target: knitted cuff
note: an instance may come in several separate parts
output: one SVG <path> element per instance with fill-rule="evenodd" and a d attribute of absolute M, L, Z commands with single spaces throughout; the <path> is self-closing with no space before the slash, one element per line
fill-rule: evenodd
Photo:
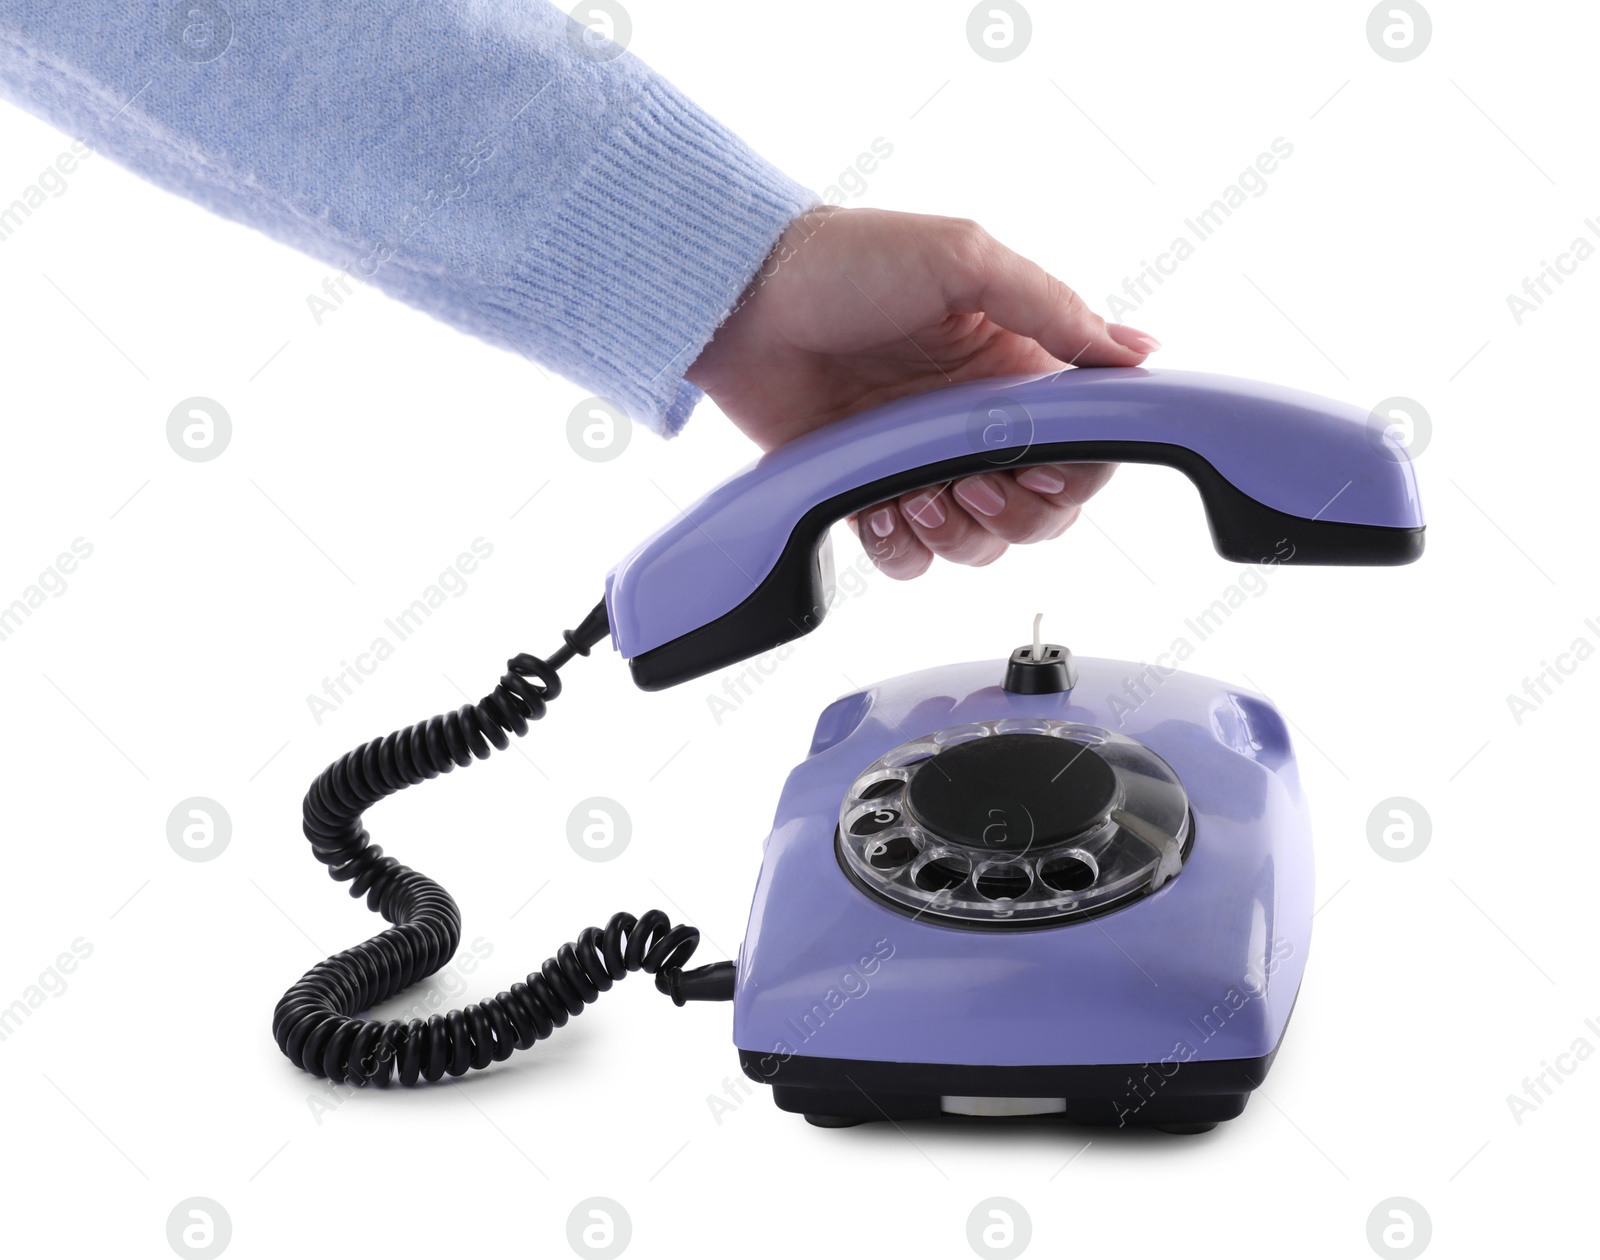
<path fill-rule="evenodd" d="M 548 256 L 567 263 L 551 280 L 553 268 L 540 268 L 540 277 L 554 288 L 539 305 L 555 311 L 574 363 L 553 365 L 583 380 L 596 382 L 638 422 L 668 437 L 679 432 L 702 394 L 682 377 L 745 290 L 784 229 L 799 213 L 820 203 L 817 196 L 769 165 L 741 140 L 662 80 L 643 85 L 636 104 L 589 166 L 543 246 Z"/>

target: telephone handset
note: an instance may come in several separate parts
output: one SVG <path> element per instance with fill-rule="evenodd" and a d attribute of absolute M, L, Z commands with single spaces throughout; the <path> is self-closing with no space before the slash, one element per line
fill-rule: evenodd
<path fill-rule="evenodd" d="M 1412 562 L 1423 552 L 1424 527 L 1412 464 L 1361 409 L 1279 386 L 1201 373 L 1136 369 L 1076 369 L 1047 375 L 983 380 L 900 400 L 817 430 L 768 454 L 713 490 L 619 563 L 608 576 L 606 600 L 614 644 L 643 690 L 662 689 L 763 652 L 810 632 L 823 619 L 829 599 L 828 527 L 845 515 L 897 495 L 979 472 L 1067 462 L 1132 462 L 1168 465 L 1184 472 L 1200 491 L 1217 552 L 1230 560 L 1303 564 L 1392 565 Z"/>

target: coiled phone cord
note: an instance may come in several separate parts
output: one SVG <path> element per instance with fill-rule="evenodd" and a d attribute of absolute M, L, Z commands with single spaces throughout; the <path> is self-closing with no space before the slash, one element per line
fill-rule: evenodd
<path fill-rule="evenodd" d="M 508 731 L 521 737 L 562 691 L 558 670 L 575 655 L 586 656 L 609 632 L 604 602 L 598 604 L 547 659 L 525 653 L 512 658 L 496 688 L 482 700 L 366 743 L 326 767 L 303 800 L 303 829 L 319 862 L 393 926 L 362 944 L 318 963 L 282 997 L 274 1012 L 273 1035 L 283 1053 L 299 1068 L 340 1083 L 409 1086 L 486 1067 L 547 1037 L 630 972 L 644 970 L 680 1006 L 687 999 L 726 1000 L 732 997 L 733 963 L 682 971 L 698 945 L 699 929 L 673 924 L 662 911 L 614 914 L 604 928 L 588 927 L 527 978 L 489 1000 L 408 1023 L 362 1019 L 361 1013 L 435 972 L 453 957 L 460 940 L 460 912 L 443 887 L 373 846 L 361 820 L 366 809 L 389 795 L 509 747 Z"/>

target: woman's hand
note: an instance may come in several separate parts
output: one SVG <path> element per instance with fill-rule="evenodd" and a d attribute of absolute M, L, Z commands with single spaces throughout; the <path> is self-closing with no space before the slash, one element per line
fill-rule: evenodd
<path fill-rule="evenodd" d="M 1071 366 L 1134 366 L 1160 345 L 1146 333 L 1105 322 L 1063 283 L 999 243 L 971 221 L 868 209 L 820 208 L 791 223 L 748 293 L 686 374 L 764 451 L 860 410 L 952 383 L 999 375 L 1044 372 Z M 937 555 L 970 566 L 989 564 L 1013 544 L 1057 537 L 1075 521 L 1081 504 L 1104 484 L 1115 466 L 1075 464 L 979 474 L 909 494 L 862 512 L 851 523 L 880 569 L 895 579 L 919 576 Z"/>

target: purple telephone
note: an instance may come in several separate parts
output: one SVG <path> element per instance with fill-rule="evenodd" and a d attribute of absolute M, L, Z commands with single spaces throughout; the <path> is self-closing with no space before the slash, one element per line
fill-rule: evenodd
<path fill-rule="evenodd" d="M 487 1066 L 545 1038 L 632 971 L 645 970 L 673 1000 L 732 1000 L 735 1041 L 746 1076 L 772 1086 L 776 1104 L 823 1126 L 927 1116 L 1035 1116 L 1197 1133 L 1238 1114 L 1275 1056 L 1297 995 L 1309 940 L 1313 876 L 1309 818 L 1286 722 L 1267 698 L 1230 684 L 1174 671 L 1135 708 L 1118 704 L 1139 663 L 1080 658 L 1038 638 L 995 660 L 935 668 L 873 685 L 830 704 L 779 802 L 739 959 L 686 970 L 699 933 L 655 910 L 586 929 L 540 968 L 492 999 L 407 1024 L 366 1019 L 364 1012 L 445 965 L 460 942 L 460 913 L 441 886 L 370 845 L 362 813 L 385 796 L 503 749 L 561 693 L 560 667 L 610 637 L 642 689 L 661 689 L 762 652 L 816 628 L 829 602 L 828 526 L 853 510 L 973 472 L 1077 461 L 1149 462 L 1180 468 L 1199 488 L 1218 552 L 1238 562 L 1401 565 L 1421 556 L 1424 530 L 1413 470 L 1404 452 L 1359 409 L 1257 382 L 1179 372 L 1089 369 L 960 385 L 867 411 L 781 448 L 715 489 L 611 570 L 604 599 L 548 658 L 521 654 L 483 700 L 363 745 L 326 768 L 305 798 L 304 830 L 321 862 L 393 926 L 313 968 L 278 1003 L 273 1034 L 292 1063 L 340 1082 L 412 1085 Z"/>

